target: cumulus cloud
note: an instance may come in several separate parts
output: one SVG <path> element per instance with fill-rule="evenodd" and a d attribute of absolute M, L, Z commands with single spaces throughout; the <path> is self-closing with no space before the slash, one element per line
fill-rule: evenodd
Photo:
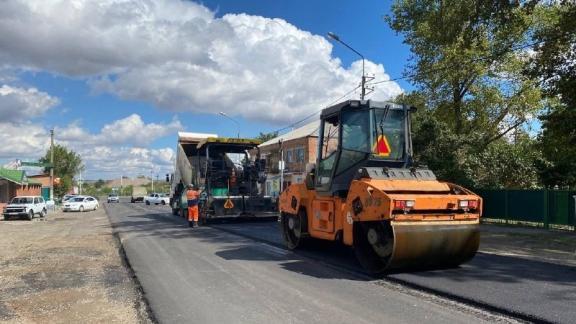
<path fill-rule="evenodd" d="M 0 15 L 0 60 L 11 66 L 48 71 L 55 73 L 87 78 L 94 90 L 111 93 L 123 99 L 146 101 L 161 109 L 204 113 L 221 111 L 253 120 L 281 123 L 297 119 L 319 108 L 358 85 L 361 72 L 361 63 L 357 61 L 347 68 L 339 60 L 332 57 L 332 44 L 322 37 L 302 30 L 281 19 L 273 19 L 243 14 L 230 14 L 218 19 L 204 6 L 189 1 L 135 0 L 74 1 L 8 0 L 3 5 Z M 377 88 L 371 96 L 375 99 L 387 99 L 402 92 L 398 84 L 391 82 Z M 367 72 L 379 81 L 389 79 L 382 64 L 367 62 Z"/>
<path fill-rule="evenodd" d="M 168 123 L 164 124 L 152 123 L 146 124 L 138 114 L 133 114 L 125 118 L 117 120 L 103 126 L 99 133 L 95 134 L 90 134 L 77 123 L 73 123 L 65 127 L 57 129 L 58 134 L 60 139 L 64 141 L 74 143 L 78 142 L 90 145 L 109 145 L 113 146 L 128 145 L 138 147 L 146 147 L 159 138 L 175 133 L 184 128 L 179 120 L 175 119 Z"/>
<path fill-rule="evenodd" d="M 7 159 L 11 160 L 16 159 L 32 158 L 36 159 L 44 155 L 48 147 L 49 147 L 50 139 L 49 131 L 40 125 L 31 123 L 16 124 L 7 122 L 0 122 L 0 146 L 0 159 Z"/>
<path fill-rule="evenodd" d="M 88 176 L 105 177 L 124 175 L 133 176 L 153 171 L 158 173 L 169 172 L 173 166 L 174 154 L 173 148 L 151 148 L 147 147 L 157 139 L 174 133 L 183 128 L 177 118 L 168 123 L 145 123 L 138 114 L 134 114 L 125 118 L 117 120 L 103 126 L 99 132 L 92 133 L 81 127 L 79 123 L 73 123 L 65 127 L 56 128 L 56 142 L 65 146 L 80 154 L 88 172 Z M 20 123 L 0 122 L 0 151 L 0 160 L 28 159 L 35 160 L 43 156 L 49 147 L 50 141 L 49 130 L 37 123 L 26 122 Z"/>
<path fill-rule="evenodd" d="M 59 99 L 51 96 L 34 88 L 20 88 L 4 84 L 0 88 L 0 121 L 5 122 L 18 122 L 32 119 L 41 116 L 51 108 L 59 104 Z"/>

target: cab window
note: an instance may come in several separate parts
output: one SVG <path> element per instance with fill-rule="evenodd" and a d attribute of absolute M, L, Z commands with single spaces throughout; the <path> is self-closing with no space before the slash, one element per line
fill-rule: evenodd
<path fill-rule="evenodd" d="M 332 172 L 335 166 L 338 146 L 339 134 L 339 120 L 338 116 L 333 116 L 335 117 L 325 119 L 322 123 L 320 128 L 321 136 L 319 144 L 319 152 L 320 160 L 317 169 L 317 175 L 316 177 L 317 185 L 324 186 L 329 186 L 332 175 Z"/>
<path fill-rule="evenodd" d="M 370 137 L 370 110 L 356 110 L 354 111 L 347 111 L 342 114 L 342 151 L 336 174 L 343 172 L 358 163 L 366 159 L 371 152 Z"/>

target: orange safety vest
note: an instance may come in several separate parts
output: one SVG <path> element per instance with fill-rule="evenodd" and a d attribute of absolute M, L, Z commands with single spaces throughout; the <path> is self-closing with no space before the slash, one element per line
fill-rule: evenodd
<path fill-rule="evenodd" d="M 186 193 L 187 200 L 188 202 L 188 206 L 193 206 L 198 205 L 199 193 L 199 192 L 193 189 L 189 189 Z"/>

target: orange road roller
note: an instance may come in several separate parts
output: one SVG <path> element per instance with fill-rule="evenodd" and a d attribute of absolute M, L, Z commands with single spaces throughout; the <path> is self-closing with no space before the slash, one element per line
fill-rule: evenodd
<path fill-rule="evenodd" d="M 280 195 L 279 204 L 282 232 L 285 243 L 289 249 L 299 248 L 311 239 L 338 241 L 353 248 L 359 262 L 369 273 L 380 273 L 394 269 L 444 267 L 456 266 L 470 260 L 479 248 L 479 221 L 482 209 L 482 199 L 471 191 L 455 184 L 439 181 L 430 169 L 415 166 L 412 159 L 412 147 L 410 123 L 410 115 L 416 108 L 386 102 L 350 100 L 328 107 L 321 112 L 316 165 L 309 166 L 305 183 L 291 185 Z"/>

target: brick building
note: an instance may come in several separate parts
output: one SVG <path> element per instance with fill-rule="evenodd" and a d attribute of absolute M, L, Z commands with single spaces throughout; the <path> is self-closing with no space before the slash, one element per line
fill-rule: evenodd
<path fill-rule="evenodd" d="M 37 196 L 42 194 L 43 182 L 45 176 L 27 177 L 25 171 L 0 168 L 0 210 L 16 196 L 25 195 Z M 48 178 L 48 189 L 49 187 L 49 176 Z"/>
<path fill-rule="evenodd" d="M 261 156 L 267 160 L 268 169 L 268 175 L 265 192 L 267 195 L 278 196 L 280 189 L 280 174 L 279 163 L 283 150 L 285 167 L 284 174 L 284 188 L 291 183 L 302 183 L 305 179 L 306 165 L 310 163 L 315 163 L 317 154 L 317 146 L 319 122 L 315 121 L 292 131 L 265 142 L 259 145 Z"/>

